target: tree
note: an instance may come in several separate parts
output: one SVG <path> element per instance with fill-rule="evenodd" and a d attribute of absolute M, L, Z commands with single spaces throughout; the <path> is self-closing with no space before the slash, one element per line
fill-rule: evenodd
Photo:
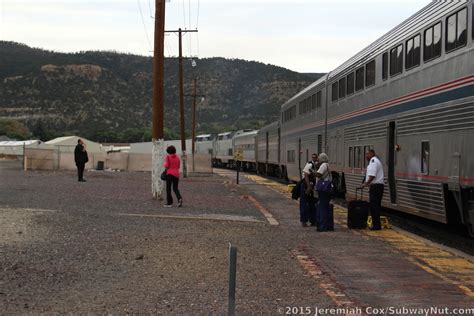
<path fill-rule="evenodd" d="M 31 133 L 27 127 L 23 124 L 18 121 L 9 119 L 0 119 L 0 135 L 4 135 L 11 139 L 21 140 L 25 140 L 31 137 Z"/>

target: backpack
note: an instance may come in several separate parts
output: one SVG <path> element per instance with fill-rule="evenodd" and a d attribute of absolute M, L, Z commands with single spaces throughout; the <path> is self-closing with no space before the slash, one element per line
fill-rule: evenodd
<path fill-rule="evenodd" d="M 296 183 L 296 184 L 293 188 L 291 192 L 291 196 L 293 200 L 298 200 L 300 197 L 301 191 L 303 188 L 303 181 L 305 180 L 300 180 L 300 181 Z"/>

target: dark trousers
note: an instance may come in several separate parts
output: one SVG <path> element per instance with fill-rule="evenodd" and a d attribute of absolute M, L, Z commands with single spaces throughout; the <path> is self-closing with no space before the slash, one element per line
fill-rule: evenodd
<path fill-rule="evenodd" d="M 169 205 L 173 205 L 173 200 L 171 192 L 171 188 L 173 188 L 173 190 L 178 200 L 178 201 L 182 199 L 182 197 L 179 190 L 178 191 L 179 178 L 175 177 L 171 175 L 167 175 L 166 182 L 167 203 Z"/>
<path fill-rule="evenodd" d="M 78 180 L 83 180 L 83 175 L 85 167 L 85 164 L 83 163 L 76 163 L 78 175 Z"/>
<path fill-rule="evenodd" d="M 309 221 L 311 224 L 316 225 L 317 221 L 316 220 L 316 200 L 312 195 L 310 196 L 306 195 L 304 187 L 304 185 L 302 185 L 302 187 L 300 191 L 300 222 L 302 223 L 306 223 Z"/>
<path fill-rule="evenodd" d="M 320 231 L 324 231 L 333 230 L 334 228 L 333 219 L 331 215 L 331 211 L 330 200 L 331 198 L 329 193 L 321 191 L 318 191 L 319 201 L 317 208 L 318 220 L 318 227 Z"/>
<path fill-rule="evenodd" d="M 369 190 L 369 206 L 370 212 L 372 219 L 372 224 L 373 228 L 381 228 L 380 216 L 381 208 L 381 203 L 384 190 L 384 185 L 382 184 L 371 184 Z"/>

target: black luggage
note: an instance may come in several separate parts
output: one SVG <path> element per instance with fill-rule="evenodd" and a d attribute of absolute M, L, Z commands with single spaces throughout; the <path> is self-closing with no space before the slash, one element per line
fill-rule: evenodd
<path fill-rule="evenodd" d="M 362 200 L 362 189 L 357 189 L 356 190 L 356 200 L 349 201 L 348 207 L 348 211 L 347 222 L 348 228 L 353 229 L 363 229 L 367 228 L 367 224 L 369 209 L 369 203 Z M 361 190 L 361 198 L 359 201 L 357 198 L 357 190 Z"/>

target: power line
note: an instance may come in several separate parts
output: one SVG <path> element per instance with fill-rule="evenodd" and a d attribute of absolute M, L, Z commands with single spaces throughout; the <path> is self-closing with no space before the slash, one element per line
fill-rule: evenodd
<path fill-rule="evenodd" d="M 186 13 L 185 4 L 185 0 L 182 0 L 183 8 L 183 25 L 186 26 Z"/>
<path fill-rule="evenodd" d="M 143 14 L 141 7 L 140 0 L 137 0 L 137 2 L 139 9 L 142 21 L 142 22 L 144 29 L 146 37 L 150 50 L 151 51 L 153 50 L 150 39 L 149 38 L 144 19 Z"/>
<path fill-rule="evenodd" d="M 197 12 L 196 25 L 196 29 L 198 29 L 199 18 L 200 10 L 200 0 L 198 0 Z M 199 32 L 197 35 L 196 33 L 197 50 L 197 55 L 198 57 L 200 53 L 199 50 Z"/>
<path fill-rule="evenodd" d="M 191 0 L 188 0 L 188 4 L 189 24 L 189 29 L 191 29 L 192 22 L 191 19 Z M 191 33 L 189 36 L 189 49 L 188 47 L 189 52 L 189 56 L 193 55 L 192 54 L 192 42 Z"/>
<path fill-rule="evenodd" d="M 153 12 L 151 6 L 151 0 L 148 0 L 148 5 L 150 13 L 150 18 L 153 19 L 154 19 Z"/>

